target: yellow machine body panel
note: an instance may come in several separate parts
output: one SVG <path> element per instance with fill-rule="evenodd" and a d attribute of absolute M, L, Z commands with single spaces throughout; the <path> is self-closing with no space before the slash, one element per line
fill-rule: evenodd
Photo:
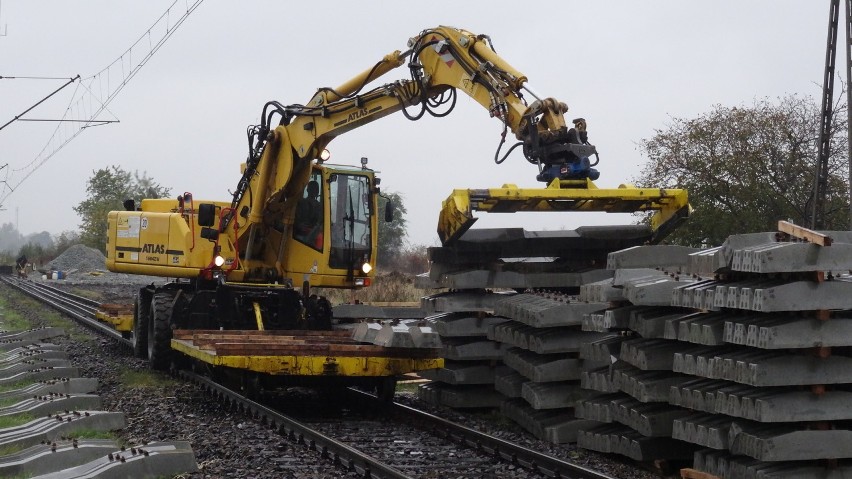
<path fill-rule="evenodd" d="M 196 236 L 202 230 L 197 221 L 197 214 L 188 209 L 181 213 L 175 200 L 143 200 L 139 211 L 115 211 L 108 213 L 107 268 L 111 271 L 135 274 L 182 278 L 193 278 L 198 276 L 203 268 L 207 267 L 213 260 L 215 243 Z M 229 242 L 224 242 L 219 252 L 225 259 L 225 268 L 236 260 L 235 250 Z M 223 207 L 221 202 L 218 207 Z"/>
<path fill-rule="evenodd" d="M 360 266 L 366 262 L 372 262 L 376 255 L 377 199 L 374 174 L 370 169 L 336 166 L 316 166 L 311 170 L 310 181 L 317 185 L 318 191 L 313 199 L 306 190 L 297 205 L 281 214 L 278 237 L 261 245 L 252 245 L 257 256 L 274 257 L 279 255 L 280 273 L 277 281 L 299 286 L 306 280 L 313 286 L 349 288 L 367 286 L 375 272 L 364 273 Z M 220 268 L 231 282 L 243 281 L 251 261 L 244 261 L 245 253 L 236 249 L 231 225 L 222 227 L 218 213 L 230 207 L 230 203 L 195 200 L 191 205 L 172 199 L 144 199 L 137 211 L 112 211 L 108 217 L 107 266 L 110 271 L 178 278 L 195 278 L 210 270 L 217 254 L 225 261 Z M 197 209 L 193 205 L 213 204 L 217 213 L 212 229 L 219 232 L 215 240 L 203 237 Z M 306 202 L 314 205 L 307 220 L 299 217 Z M 256 273 L 254 277 L 268 277 Z"/>

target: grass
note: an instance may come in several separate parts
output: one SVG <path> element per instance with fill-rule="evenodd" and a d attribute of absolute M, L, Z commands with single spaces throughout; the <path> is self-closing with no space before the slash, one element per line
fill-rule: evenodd
<path fill-rule="evenodd" d="M 93 430 L 83 429 L 85 430 L 76 431 L 69 434 L 68 437 L 72 439 L 97 439 L 118 440 L 118 436 L 115 432 L 109 431 L 105 431 Z"/>
<path fill-rule="evenodd" d="M 35 383 L 35 381 L 21 381 L 19 382 L 13 383 L 5 385 L 0 385 L 0 393 L 5 392 L 22 389 Z"/>
<path fill-rule="evenodd" d="M 20 296 L 15 293 L 15 295 L 0 297 L 0 329 L 10 331 L 14 331 L 30 329 L 32 328 L 32 323 L 22 316 L 16 311 L 10 308 L 10 303 L 17 301 Z"/>
<path fill-rule="evenodd" d="M 40 311 L 40 318 L 43 320 L 46 327 L 51 327 L 66 328 L 66 332 L 68 332 L 71 339 L 78 342 L 83 342 L 91 339 L 90 334 L 78 332 L 75 328 L 67 328 L 71 321 L 67 318 L 57 311 L 50 308 L 30 297 L 13 291 L 9 296 L 16 309 L 23 310 L 36 310 Z M 33 327 L 31 323 L 27 328 L 21 329 L 28 329 Z"/>
<path fill-rule="evenodd" d="M 47 327 L 63 327 L 68 325 L 68 319 L 64 318 L 60 313 L 52 309 L 46 308 L 44 304 L 28 297 L 23 297 L 18 304 L 18 306 L 28 310 L 39 310 L 41 318 Z"/>
<path fill-rule="evenodd" d="M 35 305 L 40 305 L 43 309 L 42 317 L 47 327 L 53 327 L 64 328 L 69 338 L 76 342 L 81 342 L 93 341 L 94 339 L 89 333 L 77 328 L 69 328 L 68 326 L 74 322 L 57 311 L 48 308 L 44 308 L 43 304 L 34 301 L 33 299 Z"/>
<path fill-rule="evenodd" d="M 21 445 L 17 444 L 11 444 L 4 446 L 0 447 L 0 457 L 15 454 L 23 450 L 24 449 Z M 29 476 L 23 475 L 25 476 L 12 476 L 15 478 L 20 478 L 22 479 L 31 477 L 33 476 Z"/>
<path fill-rule="evenodd" d="M 395 272 L 387 274 L 378 275 L 373 279 L 373 283 L 370 287 L 354 290 L 323 288 L 316 288 L 316 294 L 326 297 L 333 305 L 347 303 L 353 303 L 357 301 L 364 303 L 389 302 L 419 302 L 421 297 L 432 293 L 435 291 L 416 288 L 414 284 L 415 280 L 413 275 Z"/>
<path fill-rule="evenodd" d="M 169 388 L 178 385 L 177 381 L 163 374 L 148 370 L 141 370 L 123 369 L 120 373 L 120 378 L 121 382 L 125 387 L 132 388 Z"/>
<path fill-rule="evenodd" d="M 14 305 L 15 309 L 22 310 L 38 310 L 41 312 L 40 316 L 48 326 L 57 326 L 61 327 L 67 323 L 58 312 L 51 309 L 47 309 L 44 304 L 39 302 L 34 299 L 15 291 L 8 295 L 9 305 Z M 30 324 L 30 328 L 33 326 Z"/>
<path fill-rule="evenodd" d="M 420 385 L 424 383 L 423 381 L 401 381 L 397 383 L 395 390 L 396 392 L 403 393 L 417 394 L 418 389 Z"/>
<path fill-rule="evenodd" d="M 12 398 L 0 399 L 0 408 L 5 408 L 11 406 L 20 402 L 26 399 L 27 398 L 23 398 L 17 397 L 19 398 Z"/>
<path fill-rule="evenodd" d="M 10 428 L 22 425 L 35 419 L 31 414 L 24 413 L 5 416 L 0 416 L 0 429 Z"/>
<path fill-rule="evenodd" d="M 97 291 L 86 290 L 82 289 L 73 288 L 69 291 L 73 294 L 89 299 L 97 301 L 102 302 L 103 295 Z"/>

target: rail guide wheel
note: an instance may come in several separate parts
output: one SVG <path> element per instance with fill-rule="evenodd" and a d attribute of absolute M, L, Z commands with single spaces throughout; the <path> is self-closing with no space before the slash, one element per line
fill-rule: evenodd
<path fill-rule="evenodd" d="M 395 376 L 390 376 L 384 377 L 378 379 L 375 384 L 376 392 L 376 396 L 381 400 L 388 403 L 392 402 L 395 394 L 397 379 Z"/>

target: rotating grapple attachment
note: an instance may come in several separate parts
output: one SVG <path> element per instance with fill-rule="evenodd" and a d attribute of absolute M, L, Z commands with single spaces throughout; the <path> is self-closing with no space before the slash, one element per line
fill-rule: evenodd
<path fill-rule="evenodd" d="M 565 125 L 555 130 L 540 130 L 537 123 L 528 122 L 528 133 L 523 140 L 523 148 L 525 157 L 531 162 L 539 165 L 539 173 L 536 178 L 538 181 L 549 183 L 555 179 L 564 180 L 580 180 L 589 179 L 593 181 L 599 178 L 600 172 L 592 167 L 598 164 L 597 152 L 595 146 L 588 143 L 588 134 L 586 128 L 586 121 L 582 118 L 573 119 L 574 127 L 569 129 Z M 595 157 L 594 163 L 589 158 Z"/>

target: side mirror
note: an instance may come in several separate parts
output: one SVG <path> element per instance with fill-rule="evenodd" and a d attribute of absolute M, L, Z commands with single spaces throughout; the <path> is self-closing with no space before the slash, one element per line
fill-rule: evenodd
<path fill-rule="evenodd" d="M 386 203 L 384 217 L 384 222 L 389 223 L 393 222 L 394 214 L 394 207 L 392 202 L 389 198 Z"/>
<path fill-rule="evenodd" d="M 214 204 L 210 203 L 201 203 L 198 208 L 198 222 L 200 226 L 205 227 L 211 227 L 215 224 L 216 212 L 216 208 Z"/>
<path fill-rule="evenodd" d="M 200 232 L 200 236 L 205 239 L 216 242 L 215 241 L 218 239 L 219 233 L 216 229 L 207 227 L 202 227 Z"/>

